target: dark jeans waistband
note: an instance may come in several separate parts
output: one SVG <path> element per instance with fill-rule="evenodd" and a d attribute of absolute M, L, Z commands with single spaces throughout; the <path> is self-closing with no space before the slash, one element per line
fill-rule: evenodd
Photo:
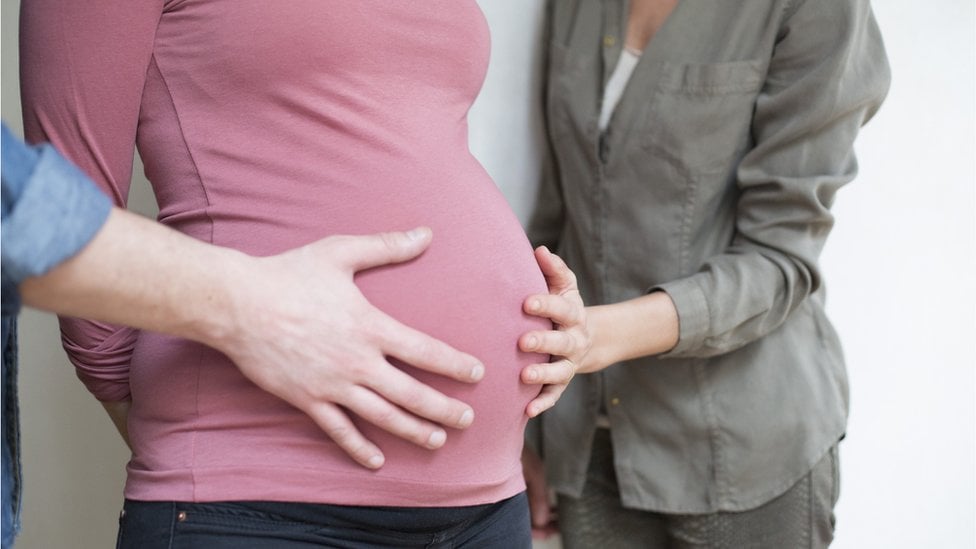
<path fill-rule="evenodd" d="M 335 547 L 339 548 L 418 547 L 531 548 L 531 535 L 526 497 L 523 493 L 497 503 L 473 506 L 427 508 L 346 506 L 302 503 L 253 501 L 200 503 L 126 501 L 120 521 L 118 548 L 154 549 L 199 548 L 282 548 Z"/>

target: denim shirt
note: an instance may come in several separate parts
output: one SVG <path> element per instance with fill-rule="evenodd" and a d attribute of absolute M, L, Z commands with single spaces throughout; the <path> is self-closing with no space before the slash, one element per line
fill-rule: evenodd
<path fill-rule="evenodd" d="M 19 456 L 19 421 L 16 380 L 17 368 L 16 316 L 20 306 L 18 286 L 26 278 L 41 275 L 75 254 L 91 240 L 104 223 L 111 209 L 111 203 L 86 176 L 62 157 L 49 145 L 32 148 L 17 139 L 4 123 L 2 127 L 2 199 L 0 203 L 0 238 L 2 297 L 2 548 L 10 547 L 19 528 L 21 481 L 21 466 Z"/>

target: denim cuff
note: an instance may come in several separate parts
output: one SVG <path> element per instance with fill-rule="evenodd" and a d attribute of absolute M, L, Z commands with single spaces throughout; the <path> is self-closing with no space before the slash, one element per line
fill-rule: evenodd
<path fill-rule="evenodd" d="M 42 275 L 80 251 L 95 235 L 105 222 L 112 208 L 112 203 L 82 172 L 67 161 L 50 144 L 40 148 L 40 157 L 22 193 L 3 220 L 1 238 L 3 270 L 6 279 L 19 285 L 25 278 Z"/>

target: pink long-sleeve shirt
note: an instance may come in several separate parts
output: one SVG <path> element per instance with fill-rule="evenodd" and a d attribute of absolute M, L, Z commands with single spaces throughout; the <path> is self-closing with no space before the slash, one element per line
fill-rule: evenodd
<path fill-rule="evenodd" d="M 528 294 L 545 292 L 545 284 L 519 223 L 467 145 L 467 112 L 482 83 L 490 49 L 486 24 L 474 0 L 389 1 L 365 0 L 271 2 L 255 0 L 36 0 L 23 4 L 22 52 L 25 128 L 30 140 L 50 140 L 85 170 L 120 205 L 126 202 L 136 142 L 160 206 L 159 221 L 200 239 L 257 255 L 270 255 L 334 234 L 363 234 L 429 225 L 436 235 L 430 249 L 414 262 L 362 272 L 356 282 L 371 302 L 399 320 L 480 358 L 488 369 L 485 379 L 474 387 L 401 366 L 417 378 L 474 406 L 477 421 L 464 432 L 450 432 L 447 444 L 437 452 L 421 449 L 360 421 L 359 427 L 387 453 L 387 465 L 375 472 L 357 466 L 304 414 L 253 385 L 219 352 L 192 342 L 159 334 L 75 320 L 62 320 L 64 344 L 84 383 L 101 400 L 133 399 L 128 425 L 133 448 L 124 494 L 136 500 L 270 500 L 362 505 L 427 506 L 470 505 L 500 500 L 524 489 L 519 462 L 525 406 L 538 390 L 519 383 L 520 368 L 545 358 L 517 351 L 518 335 L 546 324 L 521 313 L 521 302 Z"/>

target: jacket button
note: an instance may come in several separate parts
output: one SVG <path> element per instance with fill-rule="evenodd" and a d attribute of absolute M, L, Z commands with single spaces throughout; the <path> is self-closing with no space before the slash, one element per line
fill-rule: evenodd
<path fill-rule="evenodd" d="M 604 46 L 609 48 L 614 46 L 616 42 L 616 38 L 614 36 L 610 35 L 605 35 L 603 39 L 603 44 Z"/>
<path fill-rule="evenodd" d="M 184 522 L 187 518 L 187 513 L 184 511 L 180 511 L 177 516 L 177 521 L 180 522 Z"/>
<path fill-rule="evenodd" d="M 616 397 L 613 397 L 610 402 L 611 402 L 611 405 L 616 406 L 620 404 L 620 399 Z"/>

